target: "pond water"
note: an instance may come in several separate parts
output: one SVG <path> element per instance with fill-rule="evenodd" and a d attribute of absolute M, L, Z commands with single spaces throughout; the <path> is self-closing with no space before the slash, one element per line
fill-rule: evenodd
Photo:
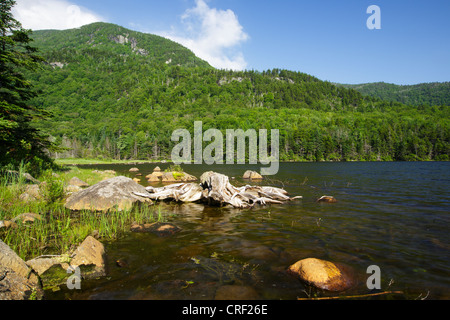
<path fill-rule="evenodd" d="M 284 188 L 293 196 L 302 195 L 303 199 L 279 205 L 259 206 L 251 209 L 213 208 L 198 204 L 161 204 L 161 210 L 167 221 L 181 228 L 181 232 L 168 237 L 159 237 L 153 234 L 130 233 L 120 240 L 105 244 L 108 258 L 108 276 L 100 279 L 82 282 L 82 290 L 64 290 L 50 294 L 49 299 L 106 299 L 213 300 L 220 291 L 221 297 L 232 297 L 231 285 L 245 288 L 245 299 L 293 300 L 310 296 L 325 296 L 333 294 L 313 289 L 285 273 L 286 268 L 300 259 L 312 257 L 346 264 L 354 270 L 359 280 L 358 284 L 343 295 L 360 295 L 370 293 L 366 285 L 368 267 L 375 264 L 381 268 L 381 291 L 402 291 L 403 294 L 380 296 L 380 299 L 450 299 L 450 280 L 449 276 L 450 250 L 449 221 L 450 203 L 449 182 L 450 162 L 352 162 L 348 163 L 281 163 L 279 173 L 260 183 Z M 228 175 L 232 184 L 238 186 L 249 183 L 240 178 L 247 169 L 259 171 L 260 165 L 183 165 L 184 171 L 198 177 L 205 171 L 214 171 Z M 137 166 L 144 177 L 158 165 L 164 171 L 170 164 L 144 164 L 139 165 L 106 165 L 82 166 L 101 170 L 112 169 L 123 175 L 134 177 L 128 170 Z M 315 202 L 322 195 L 332 195 L 339 201 L 333 204 Z M 127 262 L 127 267 L 118 267 L 116 262 L 119 258 Z M 148 185 L 143 177 L 143 186 Z"/>

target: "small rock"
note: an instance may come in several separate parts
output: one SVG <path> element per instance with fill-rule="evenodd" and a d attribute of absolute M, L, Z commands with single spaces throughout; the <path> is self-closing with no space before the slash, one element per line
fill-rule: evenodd
<path fill-rule="evenodd" d="M 292 265 L 288 269 L 288 273 L 296 276 L 307 283 L 321 289 L 338 292 L 346 290 L 353 286 L 355 282 L 352 275 L 352 271 L 346 266 L 315 258 L 308 258 L 299 261 Z"/>
<path fill-rule="evenodd" d="M 132 168 L 128 171 L 131 172 L 139 172 L 139 169 L 137 168 Z"/>
<path fill-rule="evenodd" d="M 27 193 L 24 193 L 20 195 L 19 198 L 20 201 L 27 203 L 35 201 L 37 201 L 37 199 L 31 195 Z"/>
<path fill-rule="evenodd" d="M 116 260 L 116 265 L 121 268 L 125 268 L 129 267 L 129 266 L 128 262 L 124 259 L 120 258 L 121 259 Z"/>
<path fill-rule="evenodd" d="M 161 170 L 158 165 L 157 167 L 155 167 L 153 171 L 156 172 L 161 172 Z"/>
<path fill-rule="evenodd" d="M 161 178 L 162 182 L 169 183 L 177 182 L 177 181 L 174 176 L 172 172 L 164 172 Z"/>
<path fill-rule="evenodd" d="M 74 186 L 83 187 L 81 188 L 85 187 L 89 187 L 89 184 L 88 184 L 77 177 L 73 177 L 69 182 L 68 184 Z"/>
<path fill-rule="evenodd" d="M 332 196 L 322 196 L 321 198 L 317 199 L 317 202 L 336 203 L 338 201 Z"/>
<path fill-rule="evenodd" d="M 16 223 L 11 221 L 5 220 L 1 220 L 0 223 L 0 229 L 2 228 L 9 229 L 7 228 L 12 228 L 14 229 L 18 227 Z"/>
<path fill-rule="evenodd" d="M 26 262 L 29 266 L 41 276 L 48 270 L 54 266 L 56 265 L 60 265 L 68 262 L 71 259 L 67 256 L 55 256 L 53 257 L 37 258 L 30 260 Z"/>
<path fill-rule="evenodd" d="M 68 185 L 65 189 L 66 192 L 69 193 L 74 193 L 84 190 L 81 187 L 73 185 Z"/>
<path fill-rule="evenodd" d="M 93 230 L 90 235 L 91 236 L 98 240 L 100 238 L 100 234 L 98 230 Z"/>
<path fill-rule="evenodd" d="M 181 178 L 181 181 L 186 182 L 193 182 L 198 180 L 195 176 L 185 173 L 184 174 Z"/>
<path fill-rule="evenodd" d="M 260 180 L 264 178 L 258 173 L 254 171 L 248 170 L 244 173 L 243 178 L 243 179 L 258 180 Z"/>
<path fill-rule="evenodd" d="M 40 189 L 40 186 L 36 184 L 32 184 L 34 185 L 28 185 L 25 187 L 25 191 L 19 197 L 19 199 L 25 202 L 40 200 L 43 198 L 42 193 Z"/>
<path fill-rule="evenodd" d="M 35 220 L 39 220 L 42 221 L 43 219 L 43 217 L 41 215 L 33 213 L 23 213 L 13 219 L 12 222 L 16 222 L 20 220 L 23 224 L 27 223 L 28 222 L 35 222 Z"/>
<path fill-rule="evenodd" d="M 153 182 L 161 182 L 161 180 L 162 174 L 158 175 L 157 173 L 153 173 L 151 174 L 146 177 L 150 183 Z"/>
<path fill-rule="evenodd" d="M 72 256 L 73 256 L 72 260 L 70 261 L 70 265 L 75 267 L 80 266 L 94 266 L 94 269 L 87 275 L 92 277 L 99 276 L 103 276 L 106 274 L 105 263 L 105 249 L 102 243 L 101 243 L 92 236 L 88 236 L 83 242 L 75 251 Z"/>
<path fill-rule="evenodd" d="M 133 177 L 133 181 L 136 181 L 134 182 L 139 183 L 141 180 L 142 179 L 134 178 Z"/>

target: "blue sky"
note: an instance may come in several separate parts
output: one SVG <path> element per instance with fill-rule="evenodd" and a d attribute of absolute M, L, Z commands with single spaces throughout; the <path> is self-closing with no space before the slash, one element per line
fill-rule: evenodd
<path fill-rule="evenodd" d="M 97 21 L 111 22 L 134 30 L 162 35 L 187 46 L 199 56 L 218 68 L 266 70 L 276 68 L 305 72 L 324 80 L 342 83 L 361 83 L 382 81 L 399 84 L 409 84 L 450 81 L 450 0 L 413 1 L 409 0 L 271 0 L 167 0 L 163 1 L 143 0 L 18 0 L 14 13 L 27 29 L 65 29 Z M 381 30 L 368 30 L 366 22 L 371 15 L 366 12 L 369 5 L 377 5 L 381 10 Z"/>

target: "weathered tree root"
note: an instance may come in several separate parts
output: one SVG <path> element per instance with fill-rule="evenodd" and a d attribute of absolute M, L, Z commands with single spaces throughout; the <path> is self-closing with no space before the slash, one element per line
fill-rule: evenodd
<path fill-rule="evenodd" d="M 159 188 L 147 187 L 148 194 L 132 192 L 136 195 L 158 201 L 167 200 L 185 202 L 205 202 L 211 205 L 215 205 L 219 206 L 230 205 L 236 208 L 248 208 L 258 204 L 264 205 L 271 204 L 282 204 L 284 202 L 302 198 L 301 196 L 289 197 L 287 192 L 283 189 L 274 187 L 258 186 L 250 186 L 248 185 L 238 188 L 229 183 L 229 178 L 225 175 L 210 171 L 203 174 L 200 179 L 200 184 L 192 183 L 181 183 L 169 185 Z"/>

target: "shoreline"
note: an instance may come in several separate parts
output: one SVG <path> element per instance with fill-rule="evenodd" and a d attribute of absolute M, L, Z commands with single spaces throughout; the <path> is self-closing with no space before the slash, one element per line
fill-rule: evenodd
<path fill-rule="evenodd" d="M 106 160 L 84 159 L 75 159 L 69 158 L 71 159 L 53 159 L 57 165 L 66 165 L 70 166 L 83 165 L 102 165 L 121 164 L 125 164 L 136 165 L 140 164 L 159 163 L 163 163 L 166 161 L 165 163 L 169 163 L 169 161 L 165 160 Z"/>
<path fill-rule="evenodd" d="M 170 164 L 173 163 L 172 160 L 106 160 L 84 159 L 75 159 L 71 158 L 69 159 L 53 159 L 57 165 L 65 165 L 69 166 L 86 165 L 132 165 L 149 164 L 156 163 L 154 164 L 166 163 Z M 422 160 L 409 161 L 381 160 L 359 160 L 337 161 L 312 161 L 306 160 L 302 161 L 294 160 L 282 160 L 278 163 L 347 163 L 370 162 L 374 163 L 403 162 L 407 163 L 410 162 L 448 162 L 450 161 Z M 234 164 L 237 165 L 249 165 L 249 162 L 244 164 Z M 194 164 L 193 160 L 191 164 Z M 222 163 L 225 165 L 227 163 Z"/>

